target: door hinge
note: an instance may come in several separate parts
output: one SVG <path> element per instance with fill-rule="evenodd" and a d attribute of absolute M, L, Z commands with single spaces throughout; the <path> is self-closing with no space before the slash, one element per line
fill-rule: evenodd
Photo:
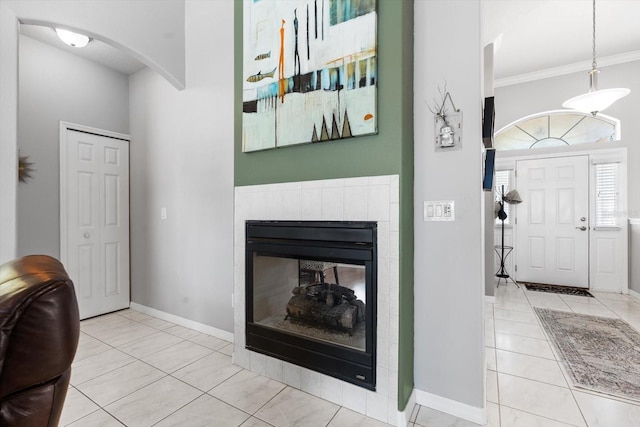
<path fill-rule="evenodd" d="M 517 265 L 515 265 L 514 268 L 515 272 L 517 272 Z"/>
<path fill-rule="evenodd" d="M 517 225 L 517 217 L 513 220 L 516 221 L 513 223 Z"/>

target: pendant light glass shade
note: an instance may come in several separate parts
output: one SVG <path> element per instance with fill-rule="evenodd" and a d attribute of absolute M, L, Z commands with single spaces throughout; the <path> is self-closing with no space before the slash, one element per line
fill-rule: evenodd
<path fill-rule="evenodd" d="M 91 39 L 88 36 L 72 32 L 67 30 L 61 29 L 56 28 L 55 30 L 59 38 L 65 43 L 70 46 L 79 48 L 84 47 L 88 44 Z"/>
<path fill-rule="evenodd" d="M 630 93 L 630 89 L 624 88 L 618 88 L 598 90 L 598 85 L 597 78 L 600 71 L 597 69 L 596 52 L 596 9 L 595 0 L 593 0 L 593 37 L 592 41 L 593 51 L 592 69 L 589 73 L 590 79 L 590 89 L 587 93 L 570 98 L 562 104 L 563 107 L 576 110 L 587 113 L 591 113 L 594 117 L 599 112 L 604 110 L 617 101 Z"/>
<path fill-rule="evenodd" d="M 563 108 L 568 108 L 595 115 L 599 112 L 604 110 L 617 101 L 630 93 L 630 89 L 624 88 L 613 88 L 611 89 L 595 90 L 569 99 L 562 104 Z"/>

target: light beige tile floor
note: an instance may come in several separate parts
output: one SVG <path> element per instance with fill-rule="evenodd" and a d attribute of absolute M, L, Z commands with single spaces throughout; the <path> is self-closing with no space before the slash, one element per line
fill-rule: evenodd
<path fill-rule="evenodd" d="M 71 383 L 59 426 L 88 427 L 136 427 L 140 426 L 221 427 L 317 426 L 346 427 L 359 426 L 382 427 L 388 425 L 258 374 L 243 369 L 231 363 L 232 343 L 132 310 L 125 310 L 81 321 L 81 335 L 78 350 L 72 369 Z"/>
<path fill-rule="evenodd" d="M 619 317 L 635 328 L 640 330 L 640 302 L 625 295 L 594 292 L 595 298 L 549 294 L 527 291 L 511 284 L 500 286 L 496 291 L 495 304 L 485 303 L 485 351 L 487 366 L 487 409 L 488 427 L 567 427 L 571 426 L 606 427 L 625 427 L 640 426 L 640 402 L 620 399 L 574 387 L 562 366 L 536 316 L 532 307 L 541 307 L 607 317 Z M 477 425 L 426 407 L 417 406 L 411 417 L 411 427 L 471 427 Z"/>
<path fill-rule="evenodd" d="M 133 310 L 126 310 L 82 321 L 80 342 L 73 368 L 70 387 L 60 425 L 77 427 L 158 426 L 236 426 L 251 427 L 310 426 L 345 427 L 360 426 L 381 427 L 385 424 L 278 382 L 240 368 L 231 363 L 232 344 L 219 339 Z M 581 297 L 536 293 L 517 288 L 512 284 L 497 288 L 495 304 L 485 304 L 485 351 L 487 363 L 487 425 L 493 427 L 560 427 L 564 426 L 621 427 L 640 425 L 640 402 L 619 399 L 574 387 L 563 369 L 532 308 L 544 307 L 580 313 L 622 318 L 636 328 L 640 328 L 640 303 L 631 297 L 617 294 L 595 293 L 595 300 Z M 416 406 L 411 416 L 410 427 L 469 427 L 477 425 L 425 407 Z"/>
<path fill-rule="evenodd" d="M 577 426 L 600 427 L 628 427 L 640 425 L 640 402 L 615 398 L 607 395 L 576 388 L 569 378 L 532 308 L 541 307 L 607 317 L 620 317 L 637 329 L 640 325 L 640 302 L 627 295 L 594 292 L 595 298 L 562 295 L 528 291 L 510 284 L 500 286 L 496 291 L 495 304 L 485 304 L 487 371 L 487 405 L 488 425 L 507 427 L 544 427 Z M 426 408 L 418 408 L 412 419 L 416 426 L 460 426 L 475 425 Z"/>

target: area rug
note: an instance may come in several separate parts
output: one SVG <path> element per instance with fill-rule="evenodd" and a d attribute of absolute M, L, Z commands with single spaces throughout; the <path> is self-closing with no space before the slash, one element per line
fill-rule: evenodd
<path fill-rule="evenodd" d="M 629 399 L 640 400 L 640 334 L 623 320 L 538 308 L 534 308 L 545 330 L 549 336 L 575 386 Z"/>
<path fill-rule="evenodd" d="M 533 283 L 527 282 L 517 282 L 520 284 L 525 286 L 527 290 L 543 292 L 564 294 L 568 295 L 572 295 L 590 297 L 594 297 L 593 295 L 583 288 L 578 288 L 574 287 L 553 285 Z"/>

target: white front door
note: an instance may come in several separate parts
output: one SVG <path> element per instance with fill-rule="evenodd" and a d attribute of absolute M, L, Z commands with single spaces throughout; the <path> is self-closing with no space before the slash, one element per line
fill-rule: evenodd
<path fill-rule="evenodd" d="M 589 251 L 588 156 L 569 157 L 518 161 L 516 166 L 517 170 L 517 188 L 523 201 L 517 208 L 518 217 L 516 227 L 517 277 L 519 281 L 589 288 Z"/>
<path fill-rule="evenodd" d="M 98 315 L 129 307 L 130 297 L 129 260 L 129 140 L 121 139 L 70 129 L 63 124 L 61 131 L 61 260 L 75 286 L 81 319 Z"/>

